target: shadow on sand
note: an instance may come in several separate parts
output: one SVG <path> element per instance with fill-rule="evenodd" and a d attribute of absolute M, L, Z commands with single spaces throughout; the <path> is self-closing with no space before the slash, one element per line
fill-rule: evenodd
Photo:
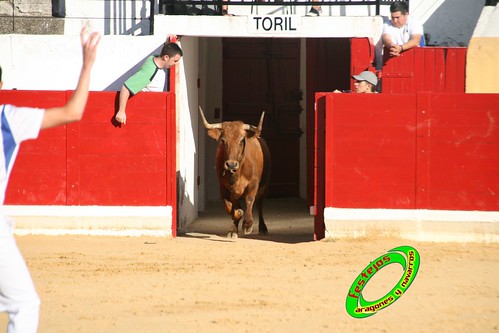
<path fill-rule="evenodd" d="M 241 224 L 240 222 L 239 238 L 259 240 L 294 244 L 292 243 L 313 242 L 313 216 L 309 214 L 309 209 L 305 200 L 297 198 L 280 198 L 278 199 L 265 199 L 263 211 L 265 222 L 269 231 L 268 236 L 262 236 L 258 234 L 258 213 L 256 208 L 253 209 L 254 223 L 253 233 L 250 235 L 244 235 L 241 231 Z M 211 241 L 228 242 L 236 241 L 226 237 L 229 227 L 232 222 L 229 215 L 225 213 L 221 201 L 209 203 L 204 212 L 200 212 L 198 219 L 184 229 L 178 231 L 178 237 L 194 237 Z"/>

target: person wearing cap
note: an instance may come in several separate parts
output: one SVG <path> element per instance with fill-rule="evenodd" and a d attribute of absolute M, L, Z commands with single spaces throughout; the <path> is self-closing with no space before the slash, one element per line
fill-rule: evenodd
<path fill-rule="evenodd" d="M 424 42 L 423 33 L 424 33 L 423 26 L 415 17 L 409 15 L 409 7 L 406 1 L 398 1 L 390 4 L 390 10 L 391 18 L 385 20 L 383 27 L 382 38 L 383 44 L 389 53 L 390 56 L 400 56 L 401 53 L 407 50 L 415 47 L 419 47 L 423 40 Z"/>
<path fill-rule="evenodd" d="M 356 75 L 352 75 L 352 77 L 355 81 L 354 85 L 356 93 L 376 93 L 376 88 L 378 81 L 377 76 L 372 72 L 368 71 L 364 71 Z M 340 93 L 343 91 L 338 90 L 334 90 L 335 93 Z"/>

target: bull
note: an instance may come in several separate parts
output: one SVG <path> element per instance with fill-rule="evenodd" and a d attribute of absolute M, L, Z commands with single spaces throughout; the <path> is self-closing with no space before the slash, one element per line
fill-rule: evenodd
<path fill-rule="evenodd" d="M 260 235 L 268 235 L 268 230 L 263 215 L 263 199 L 268 196 L 271 166 L 271 158 L 269 149 L 264 139 L 260 136 L 265 112 L 262 112 L 258 127 L 246 124 L 240 121 L 235 121 L 212 124 L 208 123 L 200 106 L 199 111 L 208 135 L 219 143 L 216 158 L 216 171 L 219 183 L 220 191 L 225 210 L 233 219 L 227 235 L 230 238 L 237 238 L 239 221 L 243 218 L 242 229 L 245 235 L 251 234 L 253 229 L 253 205 L 256 204 L 258 211 L 259 223 L 258 227 Z M 243 200 L 245 205 L 245 212 L 241 206 Z"/>

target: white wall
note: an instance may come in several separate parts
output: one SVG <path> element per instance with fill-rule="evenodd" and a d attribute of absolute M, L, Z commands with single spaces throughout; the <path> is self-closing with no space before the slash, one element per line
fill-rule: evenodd
<path fill-rule="evenodd" d="M 218 37 L 209 37 L 205 38 L 200 38 L 200 50 L 199 54 L 200 66 L 200 104 L 207 119 L 211 123 L 220 122 L 223 113 L 222 102 L 222 62 L 223 58 L 222 53 L 222 40 Z M 199 210 L 204 210 L 206 201 L 214 201 L 220 199 L 220 193 L 215 168 L 215 155 L 217 146 L 217 142 L 207 136 L 205 128 L 198 116 L 199 145 L 198 145 L 200 152 L 198 164 L 200 172 L 199 205 Z M 220 110 L 220 118 L 214 118 L 216 108 Z"/>
<path fill-rule="evenodd" d="M 197 79 L 199 74 L 198 49 L 198 38 L 192 37 L 188 38 L 183 38 L 180 44 L 184 54 L 177 68 L 176 97 L 177 123 L 177 183 L 178 195 L 177 199 L 178 205 L 178 225 L 180 229 L 197 218 L 199 195 L 197 186 L 198 168 L 198 152 L 195 145 L 198 141 L 198 116 L 197 109 L 199 104 L 197 83 Z"/>
<path fill-rule="evenodd" d="M 425 33 L 430 34 L 429 45 L 448 46 L 468 46 L 474 29 L 484 6 L 485 0 L 410 0 L 410 13 L 414 15 L 420 19 L 424 26 Z"/>
<path fill-rule="evenodd" d="M 3 70 L 4 89 L 37 90 L 70 90 L 75 88 L 81 66 L 82 59 L 79 35 L 0 35 L 0 64 Z M 92 73 L 90 89 L 95 91 L 108 90 L 119 90 L 122 84 L 131 73 L 135 72 L 149 55 L 159 52 L 165 37 L 160 35 L 139 37 L 129 36 L 104 36 L 99 46 L 97 58 Z"/>

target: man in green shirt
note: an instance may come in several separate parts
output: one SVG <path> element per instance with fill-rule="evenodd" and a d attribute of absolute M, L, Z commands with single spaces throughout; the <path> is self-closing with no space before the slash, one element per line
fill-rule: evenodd
<path fill-rule="evenodd" d="M 178 44 L 168 42 L 163 45 L 160 55 L 149 56 L 138 72 L 131 76 L 124 84 L 120 92 L 119 101 L 119 109 L 115 116 L 116 121 L 122 124 L 126 124 L 126 106 L 129 98 L 142 91 L 147 91 L 162 92 L 164 88 L 166 80 L 166 74 L 165 70 L 176 64 L 184 54 Z"/>

